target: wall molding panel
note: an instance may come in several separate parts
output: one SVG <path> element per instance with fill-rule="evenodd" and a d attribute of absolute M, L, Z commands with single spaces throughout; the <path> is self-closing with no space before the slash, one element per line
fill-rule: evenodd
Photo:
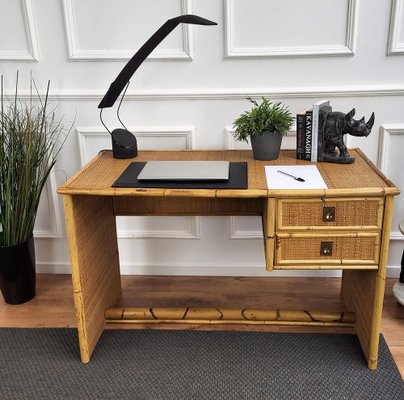
<path fill-rule="evenodd" d="M 392 0 L 391 13 L 389 35 L 387 55 L 404 55 L 404 42 L 399 42 L 399 29 L 404 26 L 404 0 Z"/>
<path fill-rule="evenodd" d="M 118 234 L 117 232 L 118 239 L 188 239 L 201 240 L 201 228 L 200 217 L 195 216 L 193 217 L 176 217 L 181 219 L 184 223 L 184 229 L 180 230 L 149 229 L 145 230 L 139 229 L 129 229 L 119 228 L 119 220 L 118 223 Z M 155 218 L 153 217 L 145 217 L 148 218 Z M 164 217 L 156 217 L 159 218 L 166 218 Z"/>
<path fill-rule="evenodd" d="M 377 165 L 384 174 L 388 175 L 388 169 L 390 160 L 389 156 L 391 148 L 391 136 L 404 136 L 404 125 L 396 124 L 386 124 L 380 126 L 380 137 L 378 153 L 378 158 Z M 391 229 L 390 240 L 395 241 L 399 241 L 404 240 L 404 236 L 396 229 Z"/>
<path fill-rule="evenodd" d="M 129 60 L 139 48 L 123 50 L 117 49 L 81 49 L 79 43 L 77 32 L 77 22 L 75 16 L 74 2 L 78 0 L 63 0 L 63 7 L 65 23 L 65 29 L 70 61 L 112 61 Z M 192 27 L 188 24 L 184 24 L 178 29 L 182 29 L 182 38 L 181 49 L 174 51 L 165 51 L 157 48 L 146 60 L 169 60 L 173 61 L 180 60 L 193 60 L 193 52 Z M 179 0 L 181 8 L 181 14 L 192 14 L 192 9 L 191 0 Z M 141 42 L 138 47 L 144 44 Z M 150 31 L 150 34 L 155 33 Z"/>
<path fill-rule="evenodd" d="M 177 217 L 182 223 L 183 229 L 167 229 L 153 228 L 147 229 L 139 228 L 123 228 L 118 221 L 118 239 L 145 239 L 149 238 L 172 239 L 193 239 L 200 240 L 201 234 L 200 217 L 196 216 L 184 217 Z M 170 146 L 170 139 L 177 138 L 183 138 L 185 142 L 184 149 L 193 149 L 195 142 L 195 126 L 181 126 L 149 127 L 128 127 L 129 130 L 134 133 L 137 138 L 154 138 L 159 141 L 166 141 L 164 148 L 169 150 Z M 104 139 L 108 141 L 108 148 L 110 148 L 110 134 L 102 127 L 77 127 L 76 130 L 78 135 L 81 165 L 83 166 L 92 159 L 88 150 L 91 146 L 91 140 L 98 139 Z M 152 217 L 135 217 L 141 219 L 147 223 L 147 219 Z M 167 219 L 167 217 L 156 217 L 162 220 Z"/>
<path fill-rule="evenodd" d="M 380 130 L 380 140 L 377 164 L 381 171 L 386 174 L 387 173 L 388 163 L 389 162 L 388 157 L 390 146 L 391 135 L 404 135 L 404 125 L 394 124 L 389 125 L 381 125 Z"/>
<path fill-rule="evenodd" d="M 24 51 L 14 50 L 12 51 L 0 50 L 0 60 L 5 61 L 31 61 L 38 62 L 40 59 L 38 38 L 36 28 L 33 6 L 32 0 L 20 0 L 19 2 L 20 4 L 22 15 L 25 31 L 25 36 L 27 44 L 28 51 Z"/>
<path fill-rule="evenodd" d="M 33 233 L 35 238 L 58 239 L 63 237 L 62 228 L 62 221 L 58 206 L 59 204 L 57 190 L 57 185 L 54 171 L 52 171 L 50 175 L 46 184 L 43 192 L 41 201 L 47 201 L 48 206 L 49 216 L 51 223 L 52 228 L 50 230 L 46 230 L 35 228 Z"/>
<path fill-rule="evenodd" d="M 195 149 L 195 126 L 182 126 L 152 127 L 148 126 L 146 127 L 128 127 L 129 131 L 135 134 L 136 138 L 149 138 L 153 137 L 159 140 L 168 140 L 171 138 L 183 138 L 185 142 L 185 149 Z M 91 160 L 88 151 L 89 140 L 97 138 L 108 139 L 109 147 L 110 149 L 110 134 L 102 127 L 77 127 L 76 131 L 78 135 L 81 165 L 83 166 Z M 171 145 L 167 141 L 168 146 Z M 144 148 L 142 149 L 146 150 L 148 149 Z"/>
<path fill-rule="evenodd" d="M 224 128 L 225 139 L 226 144 L 227 142 L 227 149 L 231 150 L 242 149 L 251 149 L 251 145 L 244 142 L 237 142 L 234 137 L 233 135 L 235 131 L 234 127 L 228 126 Z"/>
<path fill-rule="evenodd" d="M 263 233 L 262 229 L 254 230 L 248 230 L 240 228 L 239 225 L 240 217 L 237 217 L 234 216 L 230 217 L 230 239 L 232 240 L 236 240 L 243 239 L 241 240 L 250 239 L 254 239 L 263 240 Z"/>
<path fill-rule="evenodd" d="M 401 232 L 397 231 L 393 232 L 391 232 L 390 239 L 390 241 L 404 241 L 404 235 L 401 234 Z"/>
<path fill-rule="evenodd" d="M 160 90 L 128 90 L 125 95 L 125 101 L 157 101 L 190 100 L 208 101 L 213 100 L 244 100 L 248 96 L 259 99 L 263 96 L 273 99 L 293 99 L 306 98 L 306 99 L 327 97 L 334 98 L 343 98 L 392 97 L 399 97 L 404 96 L 404 85 L 400 84 L 393 85 L 377 85 L 355 86 L 343 87 L 339 86 L 315 87 L 275 88 L 248 88 L 202 89 L 198 88 L 192 89 Z M 105 91 L 95 90 L 84 90 L 53 90 L 49 95 L 49 99 L 56 101 L 93 101 L 98 104 L 101 98 L 105 95 Z M 22 99 L 29 99 L 29 90 L 20 90 L 19 94 Z M 13 96 L 14 92 L 6 89 L 5 96 Z M 45 95 L 45 91 L 39 91 L 41 96 Z"/>
<path fill-rule="evenodd" d="M 235 32 L 237 28 L 235 21 L 235 0 L 224 0 L 225 8 L 224 14 L 225 26 L 225 56 L 229 58 L 245 58 L 268 57 L 301 57 L 324 56 L 351 56 L 355 54 L 356 46 L 356 38 L 358 15 L 358 0 L 347 0 L 347 5 L 346 32 L 345 43 L 340 45 L 307 45 L 303 46 L 265 47 L 237 47 L 235 43 Z"/>

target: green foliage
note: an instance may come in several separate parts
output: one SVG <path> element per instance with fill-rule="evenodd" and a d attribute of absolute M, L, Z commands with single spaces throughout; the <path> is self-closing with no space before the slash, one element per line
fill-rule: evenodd
<path fill-rule="evenodd" d="M 3 75 L 1 79 L 0 139 L 0 246 L 12 246 L 28 240 L 33 231 L 41 193 L 53 166 L 71 128 L 65 131 L 61 121 L 56 120 L 54 110 L 48 110 L 49 81 L 45 97 L 42 100 L 31 77 L 31 84 L 35 86 L 36 96 L 32 97 L 32 88 L 28 101 L 18 100 L 18 73 L 13 100 L 5 101 L 3 90 Z"/>
<path fill-rule="evenodd" d="M 243 141 L 247 142 L 250 135 L 264 135 L 269 133 L 286 134 L 289 130 L 293 122 L 294 118 L 290 112 L 288 107 L 284 105 L 280 102 L 276 103 L 271 102 L 268 98 L 262 97 L 261 105 L 255 100 L 249 97 L 247 98 L 254 106 L 250 111 L 246 111 L 237 118 L 234 122 L 235 131 L 234 136 L 237 141 Z"/>

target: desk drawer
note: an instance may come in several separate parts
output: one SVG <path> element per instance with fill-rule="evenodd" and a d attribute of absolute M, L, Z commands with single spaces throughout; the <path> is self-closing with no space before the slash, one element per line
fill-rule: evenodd
<path fill-rule="evenodd" d="M 344 230 L 380 230 L 382 226 L 383 210 L 383 206 L 384 202 L 383 198 L 364 198 L 334 199 L 282 199 L 278 200 L 277 209 L 277 230 L 313 230 L 317 229 Z"/>
<path fill-rule="evenodd" d="M 297 233 L 280 233 L 276 234 L 275 241 L 276 248 L 275 253 L 275 264 L 274 269 L 277 266 L 302 265 L 306 266 L 310 264 L 317 265 L 319 270 L 323 266 L 329 266 L 329 268 L 343 268 L 343 265 L 377 265 L 378 263 L 380 248 L 380 235 L 377 233 L 339 233 L 331 234 L 328 232 L 319 234 Z"/>

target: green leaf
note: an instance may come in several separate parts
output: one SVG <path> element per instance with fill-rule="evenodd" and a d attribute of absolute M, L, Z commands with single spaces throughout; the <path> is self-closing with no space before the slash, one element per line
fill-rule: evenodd
<path fill-rule="evenodd" d="M 268 98 L 262 97 L 262 100 L 260 104 L 254 99 L 247 96 L 247 100 L 255 106 L 249 111 L 245 111 L 234 121 L 233 125 L 235 129 L 234 136 L 236 140 L 248 142 L 248 138 L 252 135 L 264 135 L 270 133 L 286 134 L 290 129 L 293 123 L 294 117 L 289 110 L 288 106 L 285 105 L 280 102 L 276 103 L 271 102 Z"/>

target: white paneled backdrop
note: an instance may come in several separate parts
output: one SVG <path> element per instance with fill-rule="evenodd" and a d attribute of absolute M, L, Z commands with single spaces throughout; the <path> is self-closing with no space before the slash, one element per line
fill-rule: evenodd
<path fill-rule="evenodd" d="M 244 148 L 245 144 L 236 143 L 232 136 L 234 119 L 250 106 L 244 98 L 265 96 L 286 102 L 294 113 L 323 98 L 330 99 L 335 110 L 346 112 L 355 107 L 359 118 L 375 112 L 376 122 L 369 138 L 348 138 L 348 145 L 361 148 L 398 187 L 404 188 L 404 0 L 36 0 L 0 0 L 0 71 L 4 78 L 7 93 L 12 93 L 16 71 L 20 70 L 20 92 L 29 94 L 29 77 L 32 72 L 39 87 L 44 91 L 47 81 L 51 80 L 51 99 L 66 122 L 75 119 L 75 124 L 42 197 L 35 230 L 38 271 L 43 272 L 68 273 L 70 269 L 61 197 L 56 194 L 56 188 L 102 149 L 111 147 L 109 137 L 99 120 L 98 104 L 111 83 L 130 57 L 166 20 L 181 14 L 193 13 L 217 22 L 218 26 L 179 26 L 150 56 L 133 77 L 121 110 L 121 117 L 137 137 L 140 149 L 211 149 Z M 263 244 L 259 217 L 119 217 L 118 232 L 122 274 L 265 275 Z M 404 240 L 396 226 L 404 216 L 404 198 L 400 195 L 395 202 L 389 261 L 389 275 L 397 277 Z M 283 141 L 283 148 L 295 148 L 295 129 Z M 113 111 L 105 110 L 105 119 L 112 128 L 118 125 Z M 333 276 L 338 272 L 322 271 L 309 274 Z M 274 272 L 271 276 L 289 274 L 293 272 Z M 308 275 L 301 270 L 293 275 Z"/>

